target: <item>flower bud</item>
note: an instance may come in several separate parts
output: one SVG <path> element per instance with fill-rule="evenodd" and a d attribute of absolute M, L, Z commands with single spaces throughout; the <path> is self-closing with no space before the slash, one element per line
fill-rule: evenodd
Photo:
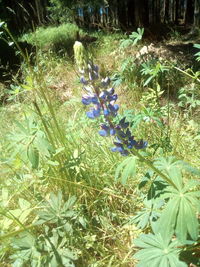
<path fill-rule="evenodd" d="M 74 55 L 76 63 L 79 69 L 82 70 L 86 67 L 86 58 L 87 58 L 85 49 L 81 42 L 77 41 L 76 41 L 73 47 L 74 51 Z"/>

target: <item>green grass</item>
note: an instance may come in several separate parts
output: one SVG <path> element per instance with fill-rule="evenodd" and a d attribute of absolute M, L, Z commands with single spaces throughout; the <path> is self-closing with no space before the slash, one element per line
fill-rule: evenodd
<path fill-rule="evenodd" d="M 21 38 L 22 41 L 26 41 L 30 44 L 35 45 L 43 50 L 51 50 L 58 53 L 65 53 L 67 52 L 70 56 L 72 53 L 72 48 L 74 43 L 76 39 L 76 35 L 77 31 L 83 32 L 76 25 L 68 23 L 59 26 L 55 26 L 43 27 L 38 28 L 35 32 L 26 34 L 24 34 Z"/>

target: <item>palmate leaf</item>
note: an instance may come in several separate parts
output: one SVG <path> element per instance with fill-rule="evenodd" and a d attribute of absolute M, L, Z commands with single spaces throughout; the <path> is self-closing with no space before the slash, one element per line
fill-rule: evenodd
<path fill-rule="evenodd" d="M 138 247 L 142 249 L 134 255 L 134 258 L 140 260 L 136 267 L 186 267 L 187 265 L 183 262 L 180 261 L 179 258 L 180 249 L 178 249 L 178 245 L 179 245 L 177 241 L 172 241 L 168 239 L 167 240 L 162 237 L 161 234 L 142 234 L 138 239 L 134 240 L 134 244 Z"/>
<path fill-rule="evenodd" d="M 188 188 L 188 184 L 179 191 L 173 188 L 172 187 L 171 192 L 163 195 L 163 198 L 170 198 L 169 202 L 166 205 L 163 211 L 159 220 L 157 221 L 156 226 L 157 232 L 160 232 L 164 238 L 170 237 L 175 233 L 176 235 L 182 243 L 185 243 L 189 233 L 190 238 L 197 241 L 199 229 L 199 225 L 197 215 L 198 210 L 199 212 L 200 203 L 199 199 L 200 195 L 200 191 L 187 191 L 192 189 L 192 187 Z"/>
<path fill-rule="evenodd" d="M 42 223 L 46 222 L 55 223 L 61 224 L 61 222 L 66 223 L 65 221 L 67 218 L 69 219 L 74 217 L 77 213 L 74 209 L 73 211 L 73 207 L 76 201 L 76 197 L 74 196 L 70 197 L 66 202 L 63 201 L 63 197 L 61 191 L 59 191 L 56 196 L 54 193 L 51 193 L 50 195 L 50 199 L 44 203 L 43 202 L 43 206 L 45 203 L 45 209 L 41 211 L 38 212 L 39 217 L 39 221 L 36 223 Z"/>
<path fill-rule="evenodd" d="M 165 189 L 165 193 L 160 196 L 163 200 L 168 201 L 164 208 L 159 219 L 155 225 L 156 232 L 160 232 L 163 238 L 169 238 L 175 233 L 180 241 L 184 244 L 188 238 L 193 240 L 197 240 L 198 236 L 198 221 L 197 214 L 200 210 L 200 192 L 196 189 L 200 182 L 196 180 L 190 180 L 185 184 L 183 183 L 183 179 L 181 170 L 182 162 L 178 161 L 173 157 L 166 158 L 160 158 L 155 162 L 155 166 L 168 176 L 173 182 L 174 186 L 169 186 Z M 195 171 L 195 174 L 198 174 L 198 170 L 194 168 L 191 169 Z"/>
<path fill-rule="evenodd" d="M 133 156 L 127 158 L 121 163 L 120 163 L 116 170 L 115 175 L 115 180 L 119 179 L 119 177 L 121 182 L 124 186 L 126 183 L 128 178 L 131 177 L 135 176 L 136 170 L 136 163 L 137 157 Z"/>
<path fill-rule="evenodd" d="M 40 252 L 37 251 L 36 244 L 36 238 L 32 235 L 27 232 L 23 232 L 19 237 L 20 238 L 13 238 L 12 243 L 13 248 L 16 250 L 15 254 L 11 254 L 10 258 L 15 261 L 11 265 L 15 267 L 26 266 L 26 265 L 31 258 L 31 265 L 28 266 L 38 266 L 39 260 L 39 259 L 41 256 Z"/>

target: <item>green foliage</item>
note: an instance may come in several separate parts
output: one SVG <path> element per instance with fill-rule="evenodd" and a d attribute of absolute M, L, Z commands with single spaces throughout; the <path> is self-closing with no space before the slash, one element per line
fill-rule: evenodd
<path fill-rule="evenodd" d="M 135 75 L 137 71 L 136 66 L 132 58 L 130 57 L 126 58 L 128 59 L 123 60 L 120 69 L 120 71 L 115 73 L 112 77 L 113 82 L 113 86 L 118 86 L 123 83 L 127 83 L 130 87 L 132 85 L 135 79 Z"/>
<path fill-rule="evenodd" d="M 120 48 L 123 49 L 127 48 L 128 47 L 136 45 L 140 40 L 141 42 L 144 32 L 144 28 L 139 28 L 138 27 L 137 32 L 132 32 L 128 39 L 122 39 L 120 44 Z"/>
<path fill-rule="evenodd" d="M 145 199 L 143 202 L 144 206 L 136 215 L 129 219 L 129 223 L 132 224 L 136 224 L 138 228 L 144 229 L 150 225 L 158 219 L 160 215 L 160 211 L 159 210 L 163 204 L 163 201 L 159 201 L 157 202 L 150 200 Z"/>
<path fill-rule="evenodd" d="M 72 18 L 73 12 L 70 8 L 69 8 L 71 4 L 71 1 L 52 0 L 50 0 L 50 1 L 50 6 L 47 7 L 47 11 L 48 9 L 50 19 L 55 23 L 61 23 L 72 22 L 73 20 L 73 16 Z"/>
<path fill-rule="evenodd" d="M 154 81 L 156 78 L 156 81 L 160 81 L 159 80 L 163 72 L 169 71 L 169 67 L 162 64 L 160 62 L 153 59 L 147 62 L 142 64 L 142 67 L 141 72 L 143 76 L 147 77 L 147 78 L 144 82 L 144 86 L 146 86 L 150 84 L 150 82 Z"/>
<path fill-rule="evenodd" d="M 14 261 L 12 266 L 20 266 L 24 264 L 30 264 L 30 266 L 46 265 L 51 266 L 64 266 L 71 267 L 75 266 L 73 261 L 77 259 L 77 255 L 68 248 L 70 244 L 67 237 L 71 236 L 73 231 L 74 223 L 78 226 L 79 222 L 76 223 L 77 213 L 74 209 L 76 198 L 73 196 L 65 202 L 63 200 L 62 193 L 59 191 L 57 195 L 50 193 L 50 200 L 42 203 L 41 208 L 42 210 L 37 212 L 38 218 L 34 224 L 38 226 L 42 224 L 45 225 L 43 232 L 38 235 L 33 234 L 28 231 L 20 234 L 18 238 L 13 238 L 12 245 L 14 252 L 10 258 Z M 30 209 L 30 203 L 24 200 L 20 199 L 19 203 L 21 208 L 27 208 L 27 202 Z M 19 220 L 24 223 L 25 221 L 21 219 L 22 215 L 21 213 Z M 84 221 L 82 217 L 80 217 L 80 222 L 83 224 Z M 28 216 L 27 211 L 24 217 Z"/>
<path fill-rule="evenodd" d="M 115 174 L 115 179 L 118 180 L 120 178 L 121 183 L 124 185 L 127 183 L 127 179 L 130 177 L 134 177 L 136 173 L 136 162 L 137 158 L 134 156 L 132 156 L 127 158 L 117 166 Z"/>
<path fill-rule="evenodd" d="M 76 40 L 76 34 L 79 29 L 75 24 L 68 23 L 55 27 L 50 26 L 46 28 L 39 28 L 33 33 L 23 35 L 21 39 L 23 41 L 27 41 L 27 42 L 37 46 L 44 50 L 46 50 L 50 49 L 55 52 L 63 53 L 67 52 L 69 56 L 70 55 L 72 54 L 73 46 L 73 45 Z"/>
<path fill-rule="evenodd" d="M 74 210 L 73 212 L 73 207 L 75 203 L 76 199 L 75 197 L 71 197 L 67 202 L 63 203 L 63 200 L 62 193 L 59 191 L 57 195 L 56 195 L 52 193 L 51 192 L 49 201 L 46 202 L 42 204 L 43 207 L 47 207 L 42 211 L 38 211 L 39 219 L 38 223 L 42 223 L 41 224 L 46 222 L 56 224 L 60 226 L 62 225 L 67 228 L 67 226 L 66 222 L 67 218 L 73 218 L 76 214 Z M 68 225 L 69 229 L 71 226 Z"/>
<path fill-rule="evenodd" d="M 187 109 L 192 115 L 193 110 L 194 110 L 200 106 L 200 98 L 199 89 L 198 85 L 197 85 L 193 83 L 180 89 L 179 88 L 178 97 L 179 101 L 178 106 L 182 108 Z"/>
<path fill-rule="evenodd" d="M 180 167 L 178 160 L 177 162 L 173 157 L 165 159 L 164 157 L 155 163 L 158 168 L 166 173 L 173 181 L 176 187 L 168 187 L 165 189 L 165 193 L 160 196 L 163 200 L 168 200 L 166 205 L 163 210 L 161 216 L 156 225 L 157 231 L 161 233 L 164 238 L 166 238 L 173 235 L 175 232 L 180 241 L 184 243 L 186 241 L 188 234 L 192 240 L 197 240 L 199 232 L 198 227 L 199 229 L 198 219 L 196 215 L 197 210 L 199 213 L 200 202 L 199 200 L 200 196 L 200 192 L 197 187 L 200 185 L 199 181 L 195 180 L 190 180 L 185 184 L 184 184 Z"/>
<path fill-rule="evenodd" d="M 11 159 L 14 159 L 16 156 L 20 158 L 25 161 L 29 161 L 33 169 L 37 169 L 39 167 L 40 157 L 41 157 L 45 160 L 47 160 L 50 156 L 50 152 L 53 152 L 53 149 L 51 145 L 46 137 L 44 132 L 41 130 L 39 125 L 34 118 L 35 117 L 25 117 L 25 119 L 23 123 L 16 121 L 15 123 L 18 129 L 16 131 L 9 135 L 10 144 L 8 148 L 8 150 L 12 151 Z"/>
<path fill-rule="evenodd" d="M 198 52 L 194 55 L 196 56 L 196 60 L 199 61 L 200 61 L 200 52 Z M 200 49 L 200 44 L 194 44 L 194 47 L 198 49 Z"/>
<path fill-rule="evenodd" d="M 115 50 L 121 36 L 104 36 L 98 32 L 99 42 L 96 48 L 100 62 L 106 60 L 111 67 L 118 63 L 121 70 L 116 73 L 115 80 L 120 86 L 117 93 L 121 94 L 128 108 L 123 114 L 115 118 L 116 123 L 125 116 L 134 134 L 147 139 L 149 144 L 145 152 L 138 154 L 135 150 L 132 155 L 124 159 L 107 149 L 113 141 L 108 138 L 103 139 L 97 133 L 98 124 L 85 118 L 84 109 L 80 103 L 80 87 L 77 81 L 73 82 L 74 76 L 72 66 L 63 58 L 54 57 L 52 52 L 46 54 L 44 49 L 53 48 L 57 37 L 64 44 L 65 33 L 69 31 L 67 38 L 74 38 L 77 27 L 68 24 L 65 28 L 56 27 L 37 30 L 36 34 L 26 35 L 27 40 L 44 48 L 37 55 L 37 65 L 29 67 L 24 66 L 21 84 L 13 85 L 9 105 L 1 107 L 0 158 L 1 183 L 0 188 L 1 209 L 0 230 L 1 234 L 0 259 L 2 265 L 25 266 L 93 266 L 98 267 L 107 266 L 124 267 L 136 265 L 132 258 L 133 248 L 130 241 L 138 236 L 138 231 L 145 233 L 135 241 L 136 246 L 133 250 L 142 249 L 134 255 L 139 261 L 138 266 L 166 266 L 170 267 L 187 266 L 180 259 L 190 264 L 197 262 L 182 255 L 190 251 L 194 257 L 198 243 L 199 211 L 199 182 L 195 178 L 200 177 L 198 154 L 199 141 L 198 106 L 190 109 L 198 115 L 193 117 L 196 126 L 191 128 L 191 122 L 186 119 L 191 106 L 184 103 L 184 109 L 178 109 L 166 99 L 166 84 L 172 85 L 172 80 L 180 88 L 179 77 L 174 69 L 169 71 L 165 64 L 156 60 L 147 62 L 141 58 L 133 60 L 128 50 L 122 48 L 120 54 L 114 57 L 109 54 Z M 128 39 L 131 45 L 135 42 L 139 42 L 142 31 L 138 32 Z M 198 72 L 195 72 L 194 99 L 198 100 Z M 69 92 L 71 96 L 63 101 L 62 95 Z M 183 92 L 191 98 L 190 87 Z M 170 155 L 174 155 L 184 160 L 178 160 Z M 112 68 L 107 73 L 115 73 Z M 186 162 L 191 162 L 194 167 Z M 142 63 L 147 64 L 141 67 Z"/>
<path fill-rule="evenodd" d="M 181 245 L 180 244 L 177 240 L 170 241 L 172 240 L 168 237 L 164 239 L 160 233 L 154 235 L 152 234 L 142 234 L 139 239 L 134 240 L 134 244 L 138 247 L 142 249 L 133 256 L 139 260 L 139 263 L 136 265 L 139 267 L 147 266 L 148 267 L 162 266 L 163 267 L 185 267 L 188 265 L 187 264 L 179 260 L 179 257 L 181 249 L 177 247 Z"/>
<path fill-rule="evenodd" d="M 158 83 L 154 86 L 156 86 L 156 89 L 148 88 L 148 91 L 144 92 L 143 97 L 142 95 L 141 101 L 144 105 L 149 106 L 152 110 L 156 111 L 158 108 L 159 107 L 158 102 L 162 96 L 164 92 L 164 90 L 161 91 L 161 88 L 159 84 Z"/>

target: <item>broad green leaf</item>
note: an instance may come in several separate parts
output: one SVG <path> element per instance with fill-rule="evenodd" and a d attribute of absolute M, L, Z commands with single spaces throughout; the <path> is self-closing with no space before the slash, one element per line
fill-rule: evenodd
<path fill-rule="evenodd" d="M 187 235 L 187 220 L 185 220 L 185 214 L 186 216 L 185 207 L 185 200 L 183 197 L 180 201 L 179 209 L 177 219 L 176 229 L 176 233 L 180 241 L 184 243 L 186 239 Z"/>
<path fill-rule="evenodd" d="M 31 209 L 27 209 L 22 211 L 21 212 L 19 219 L 19 220 L 21 223 L 25 223 L 28 219 L 28 217 L 32 210 L 32 207 Z"/>
<path fill-rule="evenodd" d="M 156 223 L 157 231 L 161 233 L 162 237 L 166 240 L 171 238 L 174 233 L 174 229 L 175 229 L 177 215 L 179 208 L 180 199 L 178 197 L 170 200 L 169 201 L 166 205 L 166 206 L 162 212 L 160 218 Z"/>
<path fill-rule="evenodd" d="M 198 191 L 196 192 L 191 192 L 187 193 L 186 197 L 190 202 L 193 206 L 194 208 L 195 206 L 196 212 L 199 212 L 200 214 L 200 200 L 196 198 L 200 198 L 199 197 L 200 192 Z"/>
<path fill-rule="evenodd" d="M 196 211 L 190 203 L 185 199 L 184 208 L 185 206 L 185 216 L 187 217 L 183 218 L 187 221 L 187 226 L 188 232 L 193 240 L 197 240 L 198 236 L 199 228 L 198 219 L 197 221 Z"/>

